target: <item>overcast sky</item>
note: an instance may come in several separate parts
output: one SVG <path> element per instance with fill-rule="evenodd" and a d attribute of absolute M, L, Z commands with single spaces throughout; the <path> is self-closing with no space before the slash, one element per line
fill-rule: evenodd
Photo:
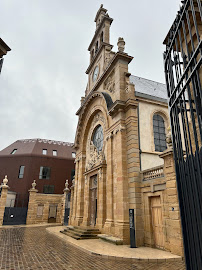
<path fill-rule="evenodd" d="M 126 52 L 134 57 L 129 67 L 129 71 L 134 75 L 164 83 L 163 59 L 162 55 L 164 50 L 162 43 L 174 19 L 179 8 L 180 0 L 158 0 L 154 1 L 148 0 L 105 0 L 101 2 L 97 0 L 74 1 L 64 0 L 1 0 L 0 13 L 1 37 L 12 50 L 5 57 L 3 68 L 0 77 L 0 150 L 19 139 L 36 138 L 59 140 L 73 142 L 77 124 L 77 118 L 75 114 L 80 104 L 80 97 L 84 95 L 87 81 L 86 69 L 89 63 L 89 53 L 87 49 L 95 30 L 94 18 L 101 3 L 107 9 L 109 14 L 114 20 L 111 27 L 111 42 L 114 46 L 113 50 L 117 51 L 117 43 L 118 37 L 124 37 L 126 44 Z"/>

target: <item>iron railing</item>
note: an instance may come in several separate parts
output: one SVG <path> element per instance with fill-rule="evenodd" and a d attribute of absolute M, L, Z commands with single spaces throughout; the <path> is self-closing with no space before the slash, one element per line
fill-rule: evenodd
<path fill-rule="evenodd" d="M 201 52 L 202 48 L 202 43 L 201 39 L 202 33 L 202 7 L 201 0 L 184 0 L 182 5 L 172 26 L 165 40 L 166 50 L 164 54 L 165 74 L 169 101 L 170 115 L 173 143 L 178 192 L 180 206 L 186 264 L 187 270 L 198 270 L 202 269 L 202 92 L 201 88 L 202 74 L 201 64 L 202 60 Z"/>

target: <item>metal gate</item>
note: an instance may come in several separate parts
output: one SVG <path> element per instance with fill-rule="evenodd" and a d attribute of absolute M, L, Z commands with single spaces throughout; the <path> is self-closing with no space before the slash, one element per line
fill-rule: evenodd
<path fill-rule="evenodd" d="M 15 201 L 10 200 L 9 203 L 9 204 L 5 209 L 3 223 L 3 225 L 15 225 L 26 224 L 27 211 L 28 207 L 28 194 L 21 194 L 17 193 L 16 196 Z"/>
<path fill-rule="evenodd" d="M 184 246 L 187 269 L 196 270 L 202 269 L 202 92 L 201 88 L 202 74 L 201 64 L 202 60 L 201 54 L 202 44 L 200 37 L 202 34 L 202 13 L 201 0 L 184 0 L 182 5 L 172 26 L 165 40 L 166 48 L 164 55 L 165 73 L 169 103 L 174 155 L 176 171 L 178 192 L 180 207 Z"/>

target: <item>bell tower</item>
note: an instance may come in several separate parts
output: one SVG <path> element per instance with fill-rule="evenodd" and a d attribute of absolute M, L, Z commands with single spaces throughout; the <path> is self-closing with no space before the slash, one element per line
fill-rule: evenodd
<path fill-rule="evenodd" d="M 110 59 L 111 50 L 113 47 L 110 43 L 110 27 L 113 20 L 108 14 L 106 9 L 105 9 L 102 4 L 96 14 L 94 22 L 96 23 L 96 27 L 94 35 L 92 39 L 88 48 L 88 50 L 90 53 L 90 63 L 86 71 L 86 75 L 87 73 L 89 77 L 88 80 L 88 85 L 86 91 L 86 95 L 90 92 L 94 85 L 105 69 L 106 66 Z"/>

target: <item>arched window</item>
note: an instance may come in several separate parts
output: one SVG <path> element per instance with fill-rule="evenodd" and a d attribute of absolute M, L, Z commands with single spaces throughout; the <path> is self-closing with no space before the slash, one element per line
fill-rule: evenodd
<path fill-rule="evenodd" d="M 94 55 L 94 48 L 91 52 L 91 61 L 93 59 Z"/>
<path fill-rule="evenodd" d="M 93 136 L 93 143 L 97 149 L 98 152 L 102 150 L 103 146 L 103 139 L 104 141 L 103 134 L 103 129 L 101 125 L 99 125 L 95 130 Z"/>
<path fill-rule="evenodd" d="M 104 42 L 103 41 L 103 31 L 100 36 L 100 43 Z"/>
<path fill-rule="evenodd" d="M 97 53 L 98 49 L 98 40 L 96 43 L 95 49 L 95 53 Z"/>
<path fill-rule="evenodd" d="M 165 125 L 164 120 L 161 115 L 155 114 L 153 117 L 153 127 L 154 137 L 155 151 L 162 152 L 167 149 L 166 140 Z"/>

